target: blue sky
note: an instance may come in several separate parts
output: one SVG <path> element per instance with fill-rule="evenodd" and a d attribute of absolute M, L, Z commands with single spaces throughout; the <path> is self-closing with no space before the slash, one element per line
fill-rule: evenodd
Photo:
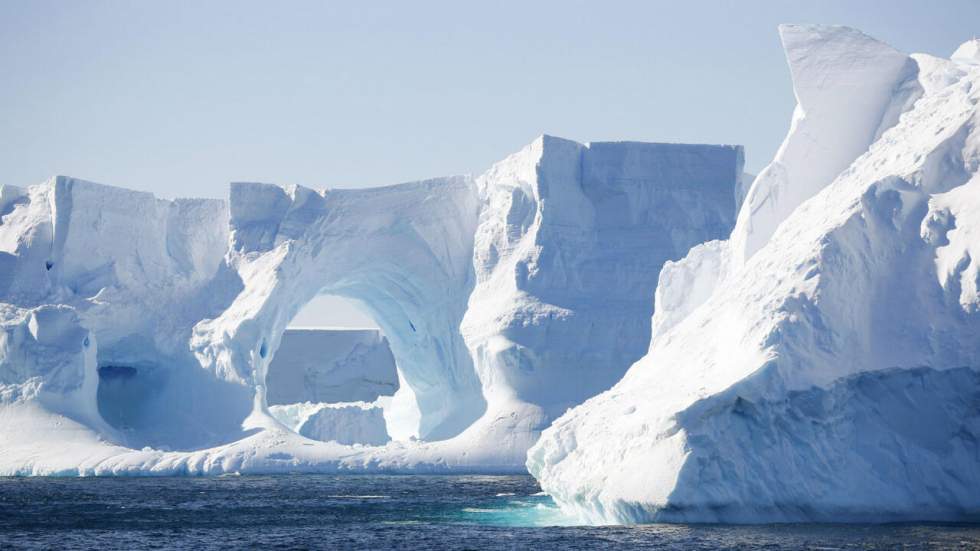
<path fill-rule="evenodd" d="M 962 41 L 980 32 L 980 1 L 714 2 L 125 2 L 4 0 L 0 10 L 0 182 L 26 186 L 58 173 L 175 196 L 224 196 L 230 180 L 254 180 L 327 187 L 379 185 L 452 173 L 479 172 L 543 132 L 583 141 L 619 139 L 744 144 L 750 170 L 763 166 L 783 138 L 794 102 L 775 27 L 780 22 L 821 22 L 853 25 L 904 50 L 947 55 Z"/>
<path fill-rule="evenodd" d="M 980 32 L 980 1 L 905 1 L 463 2 L 133 2 L 2 0 L 0 14 L 0 183 L 28 186 L 57 173 L 154 192 L 161 196 L 224 196 L 230 180 L 294 183 L 320 188 L 380 185 L 455 173 L 478 173 L 543 132 L 582 141 L 625 140 L 744 144 L 748 170 L 757 170 L 769 160 L 786 132 L 794 101 L 776 30 L 778 22 L 847 24 L 905 50 L 948 56 L 959 43 Z"/>

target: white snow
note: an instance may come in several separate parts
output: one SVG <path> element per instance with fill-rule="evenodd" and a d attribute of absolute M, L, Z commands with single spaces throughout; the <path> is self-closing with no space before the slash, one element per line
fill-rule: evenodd
<path fill-rule="evenodd" d="M 744 263 L 770 239 L 776 228 L 796 207 L 819 191 L 864 152 L 881 133 L 896 122 L 894 103 L 903 108 L 919 93 L 915 85 L 916 65 L 908 56 L 855 30 L 846 27 L 782 25 L 779 29 L 791 73 L 797 104 L 789 132 L 772 162 L 762 170 L 750 188 L 739 214 L 737 225 L 731 236 L 736 266 Z"/>
<path fill-rule="evenodd" d="M 956 62 L 970 64 L 980 64 L 980 39 L 974 38 L 958 46 L 956 51 L 952 54 L 951 59 Z"/>
<path fill-rule="evenodd" d="M 975 258 L 978 202 L 980 68 L 922 55 L 905 56 L 849 28 L 792 26 L 781 29 L 800 105 L 783 149 L 753 184 L 730 242 L 704 244 L 661 273 L 654 337 L 649 351 L 617 385 L 557 419 L 529 452 L 528 468 L 563 509 L 589 522 L 697 521 L 710 522 L 960 520 L 980 515 L 980 419 L 975 401 L 980 389 L 980 325 Z"/>

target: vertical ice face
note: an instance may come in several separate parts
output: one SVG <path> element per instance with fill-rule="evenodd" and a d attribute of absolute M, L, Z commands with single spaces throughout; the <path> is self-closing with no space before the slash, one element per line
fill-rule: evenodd
<path fill-rule="evenodd" d="M 212 472 L 236 468 L 269 469 L 302 448 L 309 469 L 391 464 L 404 468 L 520 469 L 527 449 L 553 417 L 612 385 L 647 349 L 656 275 L 665 261 L 681 258 L 693 244 L 727 236 L 733 224 L 736 189 L 743 170 L 740 147 L 641 143 L 579 143 L 544 136 L 476 178 L 452 177 L 371 189 L 314 191 L 303 187 L 245 183 L 231 185 L 230 201 L 160 200 L 150 195 L 61 177 L 26 190 L 6 187 L 0 192 L 0 298 L 13 309 L 1 318 L 20 328 L 23 317 L 51 303 L 76 315 L 78 326 L 93 335 L 85 371 L 98 387 L 82 397 L 95 419 L 78 430 L 77 452 L 93 460 L 99 471 Z M 284 388 L 275 367 L 288 323 L 308 301 L 322 292 L 359 300 L 387 336 L 401 389 L 384 412 L 391 436 L 416 435 L 426 442 L 351 451 L 338 445 L 289 448 L 298 438 L 268 413 Z M 380 439 L 378 410 L 323 412 L 306 432 L 335 441 L 361 438 L 334 425 L 363 422 L 363 436 L 374 443 Z M 0 369 L 26 374 L 15 382 L 19 392 L 34 383 L 57 389 L 60 379 L 24 358 L 21 341 L 9 340 Z M 37 457 L 28 432 L 16 446 L 27 458 Z M 155 450 L 126 452 L 99 442 L 100 437 L 130 448 Z M 5 472 L 19 472 L 25 464 L 12 456 Z M 345 402 L 360 397 L 334 395 Z M 366 364 L 359 376 L 372 376 Z"/>
<path fill-rule="evenodd" d="M 679 258 L 694 244 L 727 236 L 733 223 L 734 191 L 741 174 L 742 154 L 738 147 L 624 143 L 582 144 L 544 136 L 474 181 L 466 178 L 445 179 L 360 191 L 333 190 L 320 194 L 305 189 L 246 184 L 233 186 L 231 208 L 233 260 L 246 289 L 220 317 L 196 327 L 195 348 L 204 364 L 233 378 L 271 384 L 268 363 L 277 352 L 284 325 L 311 298 L 321 291 L 355 298 L 365 305 L 388 336 L 399 370 L 415 395 L 421 415 L 419 435 L 426 440 L 444 440 L 474 425 L 478 440 L 509 439 L 519 455 L 552 417 L 613 384 L 647 348 L 655 274 L 666 260 Z"/>
<path fill-rule="evenodd" d="M 380 396 L 392 396 L 398 388 L 398 378 L 394 359 L 386 338 L 376 329 L 338 329 L 290 328 L 283 333 L 279 349 L 272 359 L 266 379 L 268 405 L 282 405 L 300 402 L 350 402 L 357 401 L 372 402 Z"/>
<path fill-rule="evenodd" d="M 390 438 L 386 430 L 385 421 L 381 407 L 364 404 L 349 404 L 343 405 L 322 407 L 306 419 L 298 428 L 297 432 L 303 436 L 320 441 L 332 441 L 347 445 L 356 444 L 379 446 L 388 442 Z"/>
<path fill-rule="evenodd" d="M 302 402 L 285 405 L 269 406 L 270 413 L 284 425 L 303 437 L 322 442 L 333 442 L 345 445 L 354 445 L 381 446 L 392 440 L 389 435 L 382 405 L 378 403 L 356 402 L 328 403 Z"/>
<path fill-rule="evenodd" d="M 741 174 L 742 153 L 739 147 L 633 143 L 597 143 L 582 145 L 546 135 L 494 167 L 477 180 L 487 206 L 481 213 L 474 250 L 476 282 L 462 328 L 483 382 L 484 391 L 492 406 L 507 409 L 513 401 L 539 409 L 544 424 L 566 409 L 611 386 L 647 350 L 656 274 L 665 261 L 681 258 L 693 244 L 727 237 L 733 223 L 734 190 Z"/>
<path fill-rule="evenodd" d="M 951 56 L 951 61 L 972 65 L 976 65 L 980 64 L 980 39 L 974 38 L 961 44 Z"/>
<path fill-rule="evenodd" d="M 5 319 L 0 329 L 0 360 L 5 367 L 0 373 L 0 385 L 12 390 L 19 385 L 30 385 L 35 378 L 33 388 L 24 388 L 14 392 L 48 392 L 52 396 L 69 395 L 94 389 L 94 344 L 92 336 L 81 324 L 76 312 L 69 307 L 48 305 L 28 310 L 5 306 L 3 310 Z"/>

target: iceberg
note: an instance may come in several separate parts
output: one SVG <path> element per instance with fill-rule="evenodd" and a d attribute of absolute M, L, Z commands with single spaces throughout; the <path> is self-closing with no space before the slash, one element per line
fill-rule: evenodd
<path fill-rule="evenodd" d="M 949 60 L 921 54 L 905 55 L 851 28 L 787 25 L 780 28 L 798 103 L 787 137 L 770 165 L 752 182 L 730 239 L 695 246 L 682 261 L 667 262 L 660 274 L 649 350 L 615 386 L 567 412 L 546 429 L 528 454 L 528 468 L 563 510 L 591 523 L 963 520 L 980 518 L 980 340 L 979 258 L 980 214 L 980 68 L 976 63 L 976 40 L 967 43 Z"/>
<path fill-rule="evenodd" d="M 268 406 L 303 402 L 326 403 L 349 402 L 372 402 L 382 396 L 393 396 L 399 387 L 396 364 L 386 338 L 376 329 L 363 329 L 287 328 L 282 335 L 279 348 L 269 365 L 266 380 Z"/>
<path fill-rule="evenodd" d="M 270 414 L 287 427 L 300 435 L 313 440 L 351 445 L 359 444 L 380 446 L 392 440 L 388 432 L 382 403 L 352 402 L 318 403 L 307 402 L 268 406 Z"/>
<path fill-rule="evenodd" d="M 278 350 L 269 365 L 266 377 L 266 402 L 273 417 L 300 435 L 319 441 L 333 441 L 343 444 L 360 444 L 383 445 L 391 439 L 385 417 L 385 405 L 390 416 L 392 397 L 400 386 L 395 362 L 386 338 L 376 329 L 286 328 Z M 406 437 L 393 425 L 393 431 L 402 438 Z"/>
<path fill-rule="evenodd" d="M 523 472 L 527 449 L 556 416 L 614 385 L 648 349 L 656 275 L 665 262 L 682 258 L 693 245 L 727 237 L 735 223 L 735 195 L 740 194 L 743 158 L 741 147 L 620 142 L 583 144 L 544 135 L 479 176 L 456 176 L 368 189 L 314 189 L 258 183 L 232 183 L 228 200 L 158 199 L 152 195 L 60 176 L 28 188 L 2 186 L 0 195 L 0 475 L 219 474 L 229 472 Z M 322 293 L 358 300 L 381 328 L 398 372 L 394 379 L 374 343 L 341 373 L 335 390 L 325 372 L 311 371 L 287 326 L 304 305 Z M 397 381 L 397 392 L 388 398 L 364 381 L 378 374 L 387 390 Z"/>

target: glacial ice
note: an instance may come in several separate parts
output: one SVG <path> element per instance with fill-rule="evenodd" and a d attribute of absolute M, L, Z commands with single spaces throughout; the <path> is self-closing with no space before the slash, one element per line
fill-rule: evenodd
<path fill-rule="evenodd" d="M 695 246 L 682 261 L 668 262 L 660 274 L 650 349 L 613 388 L 568 411 L 548 428 L 528 453 L 528 468 L 563 510 L 595 524 L 664 521 L 728 522 L 956 520 L 980 518 L 980 419 L 978 249 L 980 178 L 980 68 L 974 62 L 975 43 L 967 43 L 951 61 L 920 54 L 908 56 L 844 26 L 784 26 L 780 29 L 799 103 L 787 137 L 772 163 L 755 178 L 730 239 Z"/>
<path fill-rule="evenodd" d="M 387 415 L 392 416 L 392 397 L 399 388 L 399 379 L 395 362 L 386 338 L 375 329 L 289 328 L 283 334 L 279 348 L 271 361 L 266 375 L 267 403 L 271 415 L 284 425 L 303 436 L 316 440 L 352 444 L 382 445 L 391 439 L 385 417 L 385 405 L 389 406 Z M 415 435 L 397 433 L 397 427 L 393 427 L 397 435 L 404 439 Z"/>
<path fill-rule="evenodd" d="M 398 389 L 399 383 L 394 359 L 386 338 L 376 329 L 288 328 L 283 333 L 280 346 L 269 365 L 266 381 L 268 405 L 283 405 L 303 402 L 326 403 L 349 402 L 372 402 L 382 396 L 392 396 Z"/>
<path fill-rule="evenodd" d="M 477 177 L 457 176 L 371 189 L 314 191 L 303 187 L 232 183 L 229 200 L 160 200 L 150 195 L 59 176 L 30 188 L 0 187 L 0 470 L 0 474 L 129 474 L 334 471 L 522 472 L 527 449 L 555 416 L 614 384 L 648 347 L 656 275 L 665 261 L 679 259 L 695 244 L 728 236 L 734 224 L 734 205 L 743 169 L 741 147 L 634 143 L 577 143 L 545 135 Z M 306 303 L 321 293 L 358 300 L 383 330 L 397 366 L 398 392 L 371 404 L 324 406 L 318 384 L 299 389 L 286 373 L 274 372 L 289 322 Z M 378 390 L 361 379 L 344 389 L 346 403 Z M 398 439 L 383 445 L 347 445 L 362 439 L 379 444 L 388 433 Z"/>
<path fill-rule="evenodd" d="M 371 403 L 357 401 L 353 402 L 318 403 L 304 402 L 285 405 L 274 405 L 269 407 L 270 414 L 289 428 L 304 437 L 323 442 L 336 442 L 342 444 L 382 445 L 391 440 L 385 421 L 383 404 L 375 402 Z"/>
<path fill-rule="evenodd" d="M 620 142 L 583 144 L 544 135 L 476 177 L 456 176 L 357 191 L 236 182 L 227 200 L 165 199 L 61 176 L 32 187 L 0 186 L 0 474 L 210 474 L 230 472 L 518 472 L 526 466 L 562 509 L 589 523 L 706 522 L 957 520 L 980 518 L 980 265 L 980 118 L 980 41 L 968 41 L 948 59 L 902 53 L 851 28 L 786 24 L 780 28 L 797 103 L 789 131 L 771 163 L 746 187 L 740 147 Z M 354 337 L 343 346 L 359 350 L 338 372 L 297 351 L 287 326 L 301 308 L 320 293 L 359 301 L 386 335 L 392 360 L 378 350 L 377 334 Z"/>

